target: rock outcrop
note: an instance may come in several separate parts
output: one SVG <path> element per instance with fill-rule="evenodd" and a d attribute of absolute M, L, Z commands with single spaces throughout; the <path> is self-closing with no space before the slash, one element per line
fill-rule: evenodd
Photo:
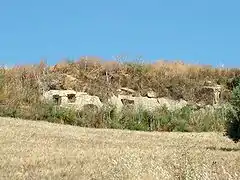
<path fill-rule="evenodd" d="M 43 94 L 43 98 L 49 102 L 52 102 L 59 106 L 73 108 L 79 110 L 85 109 L 84 108 L 85 106 L 89 106 L 90 105 L 94 106 L 99 109 L 104 105 L 102 103 L 99 98 L 100 97 L 88 95 L 87 93 L 83 92 L 77 92 L 73 90 L 51 90 L 49 91 L 48 91 Z"/>
<path fill-rule="evenodd" d="M 152 98 L 157 98 L 157 93 L 152 90 L 151 90 L 147 92 L 147 97 Z"/>
<path fill-rule="evenodd" d="M 174 100 L 164 97 L 157 97 L 157 94 L 151 90 L 148 92 L 146 97 L 142 96 L 132 89 L 122 87 L 124 88 L 117 89 L 117 95 L 113 94 L 108 100 L 106 105 L 114 106 L 119 114 L 125 105 L 127 106 L 135 111 L 141 110 L 152 111 L 156 110 L 165 106 L 168 110 L 173 111 L 184 107 L 191 104 L 186 101 L 182 99 L 178 100 Z M 79 110 L 83 110 L 85 106 L 92 105 L 99 109 L 104 105 L 100 100 L 98 96 L 92 96 L 84 92 L 77 92 L 73 90 L 49 90 L 43 94 L 43 99 L 54 102 L 57 105 L 64 107 L 71 107 Z M 221 86 L 204 86 L 203 89 L 210 93 L 212 92 L 213 96 L 213 105 L 218 103 L 220 98 Z M 73 82 L 76 80 L 72 77 L 68 77 Z"/>
<path fill-rule="evenodd" d="M 139 109 L 149 111 L 153 111 L 159 108 L 165 107 L 166 105 L 167 109 L 172 110 L 180 109 L 187 105 L 188 103 L 184 100 L 180 99 L 182 100 L 177 101 L 166 98 L 157 98 L 157 96 L 155 92 L 151 91 L 148 92 L 147 97 L 137 96 L 135 91 L 127 88 L 122 88 L 118 90 L 119 94 L 117 96 L 113 95 L 109 100 L 108 103 L 116 107 L 117 111 L 119 112 L 121 111 L 123 107 L 127 105 L 132 107 L 134 111 L 138 111 Z"/>

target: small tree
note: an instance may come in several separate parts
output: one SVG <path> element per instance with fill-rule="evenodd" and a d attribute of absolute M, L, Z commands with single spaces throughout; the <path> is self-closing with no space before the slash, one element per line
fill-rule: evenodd
<path fill-rule="evenodd" d="M 230 102 L 230 103 L 232 107 L 228 112 L 227 114 L 226 129 L 226 136 L 227 136 L 231 139 L 236 143 L 240 141 L 240 81 L 237 86 L 233 88 L 232 96 Z"/>

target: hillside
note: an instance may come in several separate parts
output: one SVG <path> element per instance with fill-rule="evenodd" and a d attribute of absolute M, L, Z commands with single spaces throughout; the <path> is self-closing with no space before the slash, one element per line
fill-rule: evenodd
<path fill-rule="evenodd" d="M 87 60 L 83 58 L 73 61 L 62 61 L 53 66 L 49 66 L 42 61 L 38 64 L 32 65 L 18 66 L 8 69 L 1 68 L 0 75 L 0 80 L 5 81 L 7 88 L 5 92 L 7 97 L 12 96 L 10 91 L 15 91 L 14 95 L 19 96 L 20 91 L 24 91 L 26 95 L 32 92 L 30 96 L 26 97 L 28 101 L 37 101 L 36 97 L 42 90 L 57 89 L 72 89 L 78 91 L 83 91 L 99 97 L 103 101 L 118 89 L 121 87 L 127 87 L 133 89 L 143 96 L 151 89 L 156 93 L 158 97 L 168 97 L 174 99 L 182 98 L 188 101 L 197 102 L 201 101 L 203 102 L 209 99 L 208 94 L 202 92 L 202 87 L 208 82 L 213 85 L 220 85 L 223 87 L 222 100 L 226 100 L 228 96 L 228 92 L 232 89 L 232 80 L 236 77 L 240 77 L 240 69 L 219 68 L 203 65 L 186 64 L 180 61 L 157 61 L 151 64 L 147 64 L 130 62 L 123 63 L 116 61 L 104 61 L 99 58 L 89 57 Z"/>
<path fill-rule="evenodd" d="M 0 118 L 0 140 L 1 144 L 0 153 L 0 179 L 87 179 L 159 179 L 163 180 L 168 179 L 225 179 L 239 179 L 240 175 L 240 147 L 220 134 L 214 133 L 152 133 L 144 132 L 83 128 L 65 125 L 54 124 L 45 122 L 27 121 L 19 119 Z"/>
<path fill-rule="evenodd" d="M 83 58 L 75 61 L 63 61 L 53 66 L 49 66 L 42 61 L 38 64 L 32 65 L 17 66 L 10 68 L 0 68 L 0 116 L 24 118 L 22 119 L 44 120 L 52 122 L 76 125 L 84 127 L 110 128 L 121 129 L 147 130 L 151 129 L 155 131 L 186 131 L 191 132 L 195 131 L 199 132 L 206 131 L 223 131 L 225 120 L 226 109 L 225 106 L 229 100 L 232 90 L 240 76 L 240 69 L 216 68 L 209 66 L 185 64 L 179 61 L 158 61 L 153 64 L 128 62 L 123 63 L 118 61 L 106 61 L 96 58 L 89 57 L 87 60 Z M 133 90 L 137 96 L 145 97 L 148 92 L 154 92 L 154 100 L 159 104 L 159 99 L 163 97 L 175 101 L 182 99 L 189 105 L 179 111 L 171 112 L 165 109 L 158 109 L 155 113 L 144 112 L 137 114 L 127 107 L 121 111 L 121 116 L 117 114 L 114 108 L 102 109 L 96 113 L 91 108 L 80 112 L 58 108 L 42 101 L 43 93 L 52 90 L 73 90 L 86 93 L 99 98 L 99 102 L 105 103 L 114 94 L 116 95 L 118 90 L 123 87 Z M 220 87 L 221 91 L 219 99 L 220 106 L 207 108 L 213 101 L 213 94 L 203 89 L 206 84 Z M 54 99 L 52 95 L 50 99 Z"/>

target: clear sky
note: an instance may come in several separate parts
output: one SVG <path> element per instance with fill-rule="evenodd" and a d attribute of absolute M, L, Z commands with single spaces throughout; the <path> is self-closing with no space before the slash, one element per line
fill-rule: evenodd
<path fill-rule="evenodd" d="M 158 59 L 175 60 L 182 60 L 188 63 L 194 63 L 231 66 L 240 67 L 240 0 L 84 0 L 0 0 L 0 60 L 1 64 L 18 64 L 39 62 L 40 59 L 46 59 L 49 64 L 53 64 L 64 58 L 76 59 L 85 55 L 99 56 L 105 59 L 112 59 L 113 56 L 122 55 L 127 55 L 131 58 L 142 56 L 145 61 L 154 61 Z"/>

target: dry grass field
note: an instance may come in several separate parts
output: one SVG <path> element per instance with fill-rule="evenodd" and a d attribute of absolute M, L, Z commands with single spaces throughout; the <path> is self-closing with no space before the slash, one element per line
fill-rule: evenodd
<path fill-rule="evenodd" d="M 240 144 L 235 144 L 220 133 L 205 133 L 145 132 L 83 128 L 65 125 L 53 124 L 45 122 L 27 121 L 18 119 L 0 118 L 0 179 L 61 179 L 125 179 L 158 179 L 162 180 L 169 179 L 212 179 L 226 180 L 229 179 L 240 179 Z"/>

